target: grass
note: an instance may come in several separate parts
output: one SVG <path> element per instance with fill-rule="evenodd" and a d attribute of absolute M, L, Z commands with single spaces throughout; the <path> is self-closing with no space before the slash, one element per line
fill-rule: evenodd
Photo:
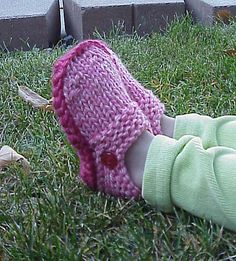
<path fill-rule="evenodd" d="M 11 146 L 28 158 L 33 168 L 29 176 L 25 175 L 20 166 L 14 165 L 4 170 L 0 176 L 0 260 L 161 260 L 234 260 L 236 252 L 235 234 L 209 222 L 194 217 L 179 209 L 169 216 L 158 212 L 143 201 L 138 202 L 118 200 L 92 191 L 83 185 L 77 178 L 79 162 L 61 130 L 55 117 L 52 113 L 36 110 L 21 100 L 17 94 L 17 85 L 25 85 L 47 98 L 51 97 L 50 77 L 52 65 L 56 58 L 66 51 L 59 47 L 50 52 L 35 50 L 28 52 L 0 53 L 0 146 L 6 144 Z M 105 39 L 120 56 L 135 77 L 145 86 L 153 90 L 166 105 L 167 113 L 172 116 L 179 114 L 194 112 L 207 114 L 214 117 L 226 114 L 236 114 L 236 58 L 224 54 L 224 50 L 236 48 L 236 23 L 229 26 L 217 26 L 210 28 L 204 28 L 198 25 L 192 25 L 188 18 L 171 25 L 165 34 L 153 34 L 150 38 L 145 38 L 110 35 Z"/>

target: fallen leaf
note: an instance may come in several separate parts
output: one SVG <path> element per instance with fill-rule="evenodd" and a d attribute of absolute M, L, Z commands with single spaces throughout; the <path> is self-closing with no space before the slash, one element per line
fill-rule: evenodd
<path fill-rule="evenodd" d="M 215 16 L 217 20 L 225 24 L 230 24 L 231 19 L 233 19 L 233 16 L 231 12 L 229 11 L 231 10 L 225 9 L 221 10 L 219 10 L 216 14 Z"/>
<path fill-rule="evenodd" d="M 53 98 L 48 101 L 48 105 L 46 105 L 45 110 L 48 111 L 54 111 L 53 104 Z"/>
<path fill-rule="evenodd" d="M 30 165 L 27 159 L 21 155 L 16 152 L 15 150 L 10 147 L 6 145 L 2 147 L 0 151 L 0 169 L 2 169 L 16 162 L 21 162 L 22 165 L 25 172 L 29 173 L 30 167 Z"/>
<path fill-rule="evenodd" d="M 225 50 L 224 53 L 229 56 L 234 57 L 236 57 L 236 49 L 228 49 L 230 50 Z"/>
<path fill-rule="evenodd" d="M 25 86 L 19 86 L 18 91 L 19 96 L 22 98 L 27 102 L 31 103 L 33 107 L 38 108 L 44 109 L 48 111 L 53 111 L 52 100 L 48 100 L 44 98 L 38 94 L 27 87 Z"/>

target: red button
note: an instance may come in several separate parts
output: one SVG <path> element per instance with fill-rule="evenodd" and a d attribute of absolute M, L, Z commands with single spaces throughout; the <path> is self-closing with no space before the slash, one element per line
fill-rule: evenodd
<path fill-rule="evenodd" d="M 102 164 L 106 166 L 107 167 L 112 170 L 113 169 L 117 166 L 118 162 L 116 155 L 110 152 L 103 152 L 101 155 L 101 160 Z"/>

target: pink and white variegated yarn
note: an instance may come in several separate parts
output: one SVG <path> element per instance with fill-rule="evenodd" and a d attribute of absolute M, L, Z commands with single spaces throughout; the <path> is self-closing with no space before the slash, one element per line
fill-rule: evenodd
<path fill-rule="evenodd" d="M 106 193 L 112 195 L 125 198 L 137 198 L 140 194 L 140 189 L 135 186 L 131 180 L 127 171 L 124 160 L 126 151 L 145 129 L 153 132 L 152 128 L 147 116 L 145 116 L 139 107 L 137 101 L 133 101 L 129 95 L 126 85 L 120 71 L 114 65 L 114 60 L 110 58 L 110 53 L 102 47 L 100 41 L 94 41 L 90 40 L 81 43 L 67 53 L 55 63 L 52 77 L 54 99 L 53 104 L 55 111 L 66 134 L 68 139 L 76 150 L 80 159 L 80 175 L 82 179 L 89 187 Z M 159 113 L 160 118 L 163 112 L 160 108 Z"/>
<path fill-rule="evenodd" d="M 99 53 L 99 55 L 104 57 L 104 58 L 112 60 L 115 68 L 117 69 L 128 94 L 132 100 L 136 102 L 140 108 L 147 117 L 148 118 L 152 128 L 152 134 L 156 135 L 161 134 L 161 129 L 160 120 L 165 110 L 164 104 L 160 102 L 157 96 L 154 95 L 151 90 L 145 88 L 132 76 L 116 54 L 110 49 L 106 43 L 100 40 L 87 40 L 92 44 L 96 44 L 96 47 L 94 49 L 95 52 Z"/>

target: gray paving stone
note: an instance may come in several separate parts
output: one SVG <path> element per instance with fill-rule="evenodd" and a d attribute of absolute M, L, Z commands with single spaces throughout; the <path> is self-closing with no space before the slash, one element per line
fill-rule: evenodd
<path fill-rule="evenodd" d="M 156 32 L 164 30 L 168 24 L 176 18 L 185 15 L 185 5 L 184 0 L 134 0 L 134 25 L 135 29 L 138 33 L 140 35 L 150 34 L 152 32 Z"/>
<path fill-rule="evenodd" d="M 60 17 L 59 4 L 58 0 L 1 0 L 0 17 L 0 47 L 6 48 L 11 51 L 17 49 L 28 50 L 35 46 L 41 48 L 47 48 L 51 46 L 56 43 L 60 38 Z"/>
<path fill-rule="evenodd" d="M 71 34 L 75 39 L 80 40 L 92 37 L 95 30 L 101 33 L 105 32 L 106 33 L 112 29 L 114 25 L 118 25 L 122 24 L 127 32 L 130 33 L 132 29 L 132 5 L 126 0 L 118 0 L 120 1 L 112 0 L 64 0 L 65 23 L 66 27 L 67 34 Z"/>
<path fill-rule="evenodd" d="M 197 21 L 204 25 L 211 25 L 216 21 L 218 16 L 222 17 L 223 22 L 229 16 L 236 16 L 236 0 L 185 0 L 186 4 L 186 8 L 192 15 L 195 21 Z"/>
<path fill-rule="evenodd" d="M 140 35 L 142 35 L 154 31 L 158 31 L 166 26 L 167 22 L 171 21 L 176 16 L 184 15 L 185 7 L 184 0 L 92 0 L 64 0 L 64 5 L 66 29 L 67 33 L 75 37 L 75 39 L 80 40 L 91 37 L 96 28 L 101 33 L 110 31 L 113 25 L 123 24 L 126 32 L 131 33 L 133 29 L 136 29 Z"/>

